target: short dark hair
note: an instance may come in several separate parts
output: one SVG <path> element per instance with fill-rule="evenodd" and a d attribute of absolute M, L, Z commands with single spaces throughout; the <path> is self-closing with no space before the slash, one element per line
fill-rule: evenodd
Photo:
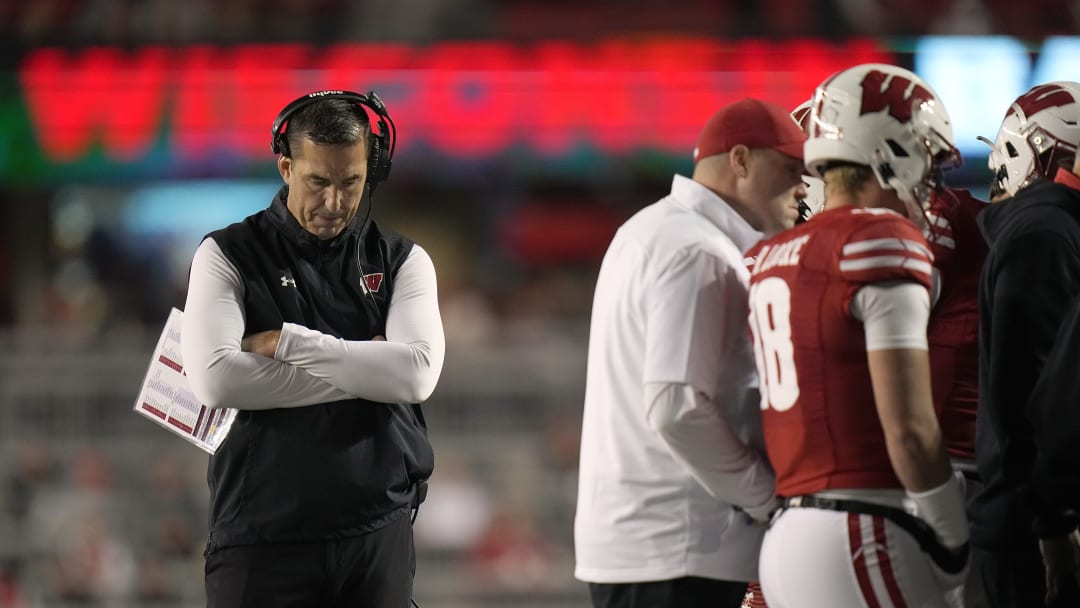
<path fill-rule="evenodd" d="M 303 139 L 307 138 L 320 145 L 351 145 L 363 140 L 367 143 L 369 156 L 372 150 L 370 119 L 362 107 L 354 102 L 342 99 L 323 99 L 314 102 L 300 109 L 289 119 L 285 132 L 288 145 L 286 156 L 293 156 L 300 148 Z"/>

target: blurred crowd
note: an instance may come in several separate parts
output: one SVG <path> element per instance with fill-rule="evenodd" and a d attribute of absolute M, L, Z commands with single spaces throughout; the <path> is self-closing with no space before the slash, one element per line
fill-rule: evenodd
<path fill-rule="evenodd" d="M 394 40 L 412 42 L 469 38 L 524 40 L 535 38 L 572 38 L 648 32 L 716 36 L 899 36 L 919 34 L 1002 34 L 1028 38 L 1076 32 L 1080 11 L 1076 3 L 1065 0 L 1036 0 L 1020 3 L 1003 0 L 766 0 L 757 3 L 740 0 L 691 0 L 675 4 L 661 0 L 593 0 L 585 3 L 562 0 L 371 0 L 363 2 L 340 0 L 192 0 L 180 3 L 169 0 L 14 0 L 0 4 L 0 19 L 8 44 L 47 45 L 226 43 L 257 40 L 314 42 Z"/>
<path fill-rule="evenodd" d="M 0 607 L 31 608 L 40 606 L 175 607 L 200 605 L 203 600 L 202 573 L 206 523 L 205 457 L 177 438 L 167 438 L 149 424 L 145 442 L 109 443 L 76 442 L 64 445 L 42 440 L 11 441 L 0 454 Z M 566 593 L 568 584 L 571 511 L 577 452 L 577 432 L 573 424 L 559 424 L 540 434 L 536 448 L 508 451 L 500 445 L 500 464 L 478 461 L 478 454 L 452 444 L 439 446 L 438 468 L 414 527 L 419 558 L 417 597 L 472 597 L 474 601 L 510 593 Z"/>
<path fill-rule="evenodd" d="M 199 549 L 204 525 L 203 498 L 181 458 L 167 457 L 151 461 L 120 459 L 120 451 L 83 445 L 70 451 L 59 450 L 47 442 L 32 440 L 7 448 L 0 490 L 0 528 L 5 541 L 0 552 L 0 605 L 13 607 L 68 604 L 109 606 L 126 600 L 152 605 L 170 605 L 190 597 L 192 589 L 187 581 L 197 580 Z"/>

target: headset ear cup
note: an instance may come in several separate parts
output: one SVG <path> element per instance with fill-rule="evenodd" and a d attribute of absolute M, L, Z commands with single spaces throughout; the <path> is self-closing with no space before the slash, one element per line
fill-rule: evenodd
<path fill-rule="evenodd" d="M 384 179 L 382 175 L 382 142 L 380 137 L 377 136 L 372 138 L 371 150 L 368 161 L 368 182 L 374 185 L 380 182 Z"/>
<path fill-rule="evenodd" d="M 391 167 L 390 151 L 389 130 L 385 118 L 381 116 L 377 123 L 379 131 L 376 137 L 379 152 L 378 157 L 378 173 L 380 182 L 388 179 Z M 381 105 L 381 101 L 379 101 L 380 106 L 385 112 L 385 107 Z"/>
<path fill-rule="evenodd" d="M 389 175 L 390 165 L 386 157 L 387 153 L 387 142 L 388 136 L 381 132 L 372 138 L 372 152 L 369 159 L 369 180 L 378 183 L 386 180 Z"/>

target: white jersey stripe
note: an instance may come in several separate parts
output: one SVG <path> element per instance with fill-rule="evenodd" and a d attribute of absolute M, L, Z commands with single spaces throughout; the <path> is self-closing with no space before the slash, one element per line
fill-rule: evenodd
<path fill-rule="evenodd" d="M 944 247 L 951 249 L 956 249 L 956 243 L 954 239 L 948 236 L 941 234 L 933 234 L 927 239 Z"/>
<path fill-rule="evenodd" d="M 842 255 L 851 255 L 870 252 L 887 251 L 912 251 L 933 260 L 933 254 L 927 247 L 915 241 L 891 237 L 889 238 L 871 239 L 849 243 L 842 248 Z"/>
<path fill-rule="evenodd" d="M 877 256 L 850 260 L 840 260 L 839 265 L 840 272 L 852 272 L 878 268 L 908 268 L 930 276 L 932 272 L 932 266 L 929 262 L 906 256 Z"/>
<path fill-rule="evenodd" d="M 904 267 L 930 276 L 932 281 L 933 267 L 931 263 L 915 259 L 908 258 L 903 265 Z"/>
<path fill-rule="evenodd" d="M 951 228 L 950 224 L 947 219 L 931 211 L 927 211 L 925 215 L 931 224 L 940 228 Z"/>

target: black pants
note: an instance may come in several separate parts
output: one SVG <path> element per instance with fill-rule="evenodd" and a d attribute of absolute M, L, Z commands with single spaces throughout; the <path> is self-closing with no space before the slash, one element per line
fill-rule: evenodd
<path fill-rule="evenodd" d="M 971 553 L 971 567 L 979 569 L 985 592 L 988 608 L 1040 608 L 1044 607 L 1045 585 L 1045 568 L 1037 545 L 1033 544 L 1025 548 L 1009 551 L 994 551 L 973 547 Z M 1057 601 L 1048 608 L 1080 608 L 1080 591 L 1074 583 L 1061 588 Z"/>
<path fill-rule="evenodd" d="M 685 577 L 669 580 L 652 582 L 607 584 L 589 583 L 592 605 L 596 608 L 739 608 L 748 588 L 748 583 L 718 580 L 696 577 Z"/>
<path fill-rule="evenodd" d="M 231 547 L 212 552 L 206 559 L 205 580 L 208 608 L 409 608 L 415 570 L 415 556 L 410 518 L 405 516 L 365 536 L 324 542 L 267 544 Z"/>

